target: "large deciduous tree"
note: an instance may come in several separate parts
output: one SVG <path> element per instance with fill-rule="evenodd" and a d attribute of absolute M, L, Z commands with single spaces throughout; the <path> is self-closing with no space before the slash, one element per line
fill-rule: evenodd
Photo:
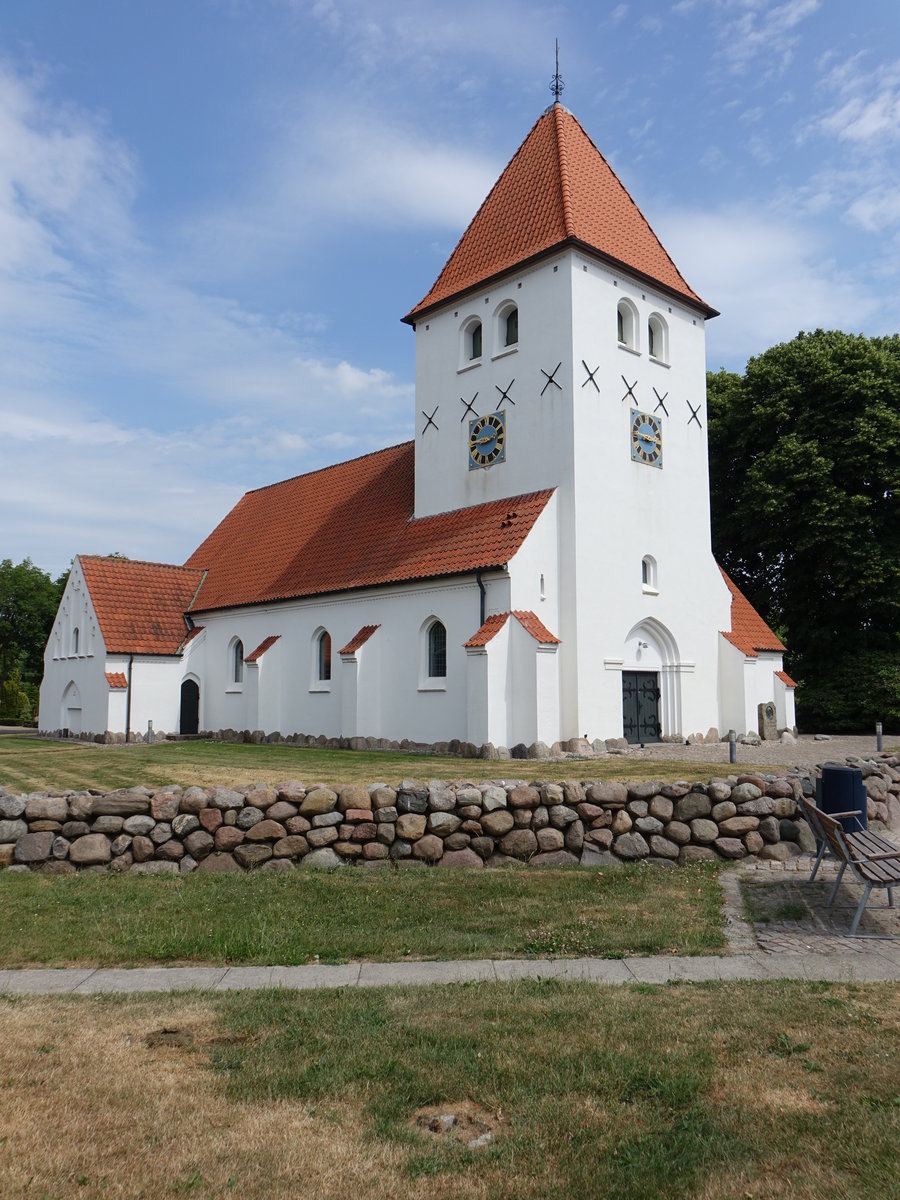
<path fill-rule="evenodd" d="M 870 730 L 878 718 L 900 729 L 900 336 L 869 338 L 819 329 L 774 347 L 749 362 L 743 377 L 722 371 L 708 376 L 713 545 L 719 561 L 788 643 L 788 669 L 798 679 L 798 721 L 803 729 Z"/>
<path fill-rule="evenodd" d="M 13 680 L 18 691 L 21 685 L 35 685 L 40 682 L 43 671 L 43 653 L 66 581 L 66 574 L 55 581 L 28 559 L 16 565 L 8 558 L 0 561 L 0 688 L 6 683 L 11 694 Z"/>

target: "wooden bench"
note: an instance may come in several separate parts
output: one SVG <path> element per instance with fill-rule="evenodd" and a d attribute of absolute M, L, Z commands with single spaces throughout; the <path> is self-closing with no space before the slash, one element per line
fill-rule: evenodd
<path fill-rule="evenodd" d="M 846 834 L 838 818 L 859 815 L 854 813 L 828 814 L 819 809 L 806 797 L 802 797 L 803 808 L 814 831 L 817 823 L 828 846 L 841 865 L 826 905 L 832 907 L 847 866 L 863 886 L 864 890 L 850 929 L 850 935 L 854 937 L 871 891 L 875 888 L 886 888 L 888 893 L 888 905 L 893 908 L 893 889 L 900 886 L 900 850 L 888 840 L 866 830 Z M 821 850 L 816 865 L 821 861 Z"/>

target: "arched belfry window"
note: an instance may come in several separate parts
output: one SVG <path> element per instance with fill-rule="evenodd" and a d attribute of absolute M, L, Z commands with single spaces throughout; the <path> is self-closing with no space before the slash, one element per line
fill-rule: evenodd
<path fill-rule="evenodd" d="M 317 648 L 318 680 L 322 682 L 331 681 L 331 655 L 332 651 L 330 634 L 323 630 L 318 637 Z"/>
<path fill-rule="evenodd" d="M 653 313 L 648 320 L 648 353 L 650 357 L 659 362 L 668 363 L 668 330 L 665 322 L 660 315 Z"/>
<path fill-rule="evenodd" d="M 644 593 L 657 594 L 658 589 L 657 563 L 654 557 L 650 555 L 646 555 L 642 560 L 642 588 Z"/>
<path fill-rule="evenodd" d="M 617 306 L 617 336 L 619 344 L 624 347 L 635 351 L 639 350 L 637 334 L 637 313 L 634 307 L 628 300 L 622 299 Z"/>
<path fill-rule="evenodd" d="M 478 359 L 482 357 L 483 349 L 483 328 L 481 322 L 476 322 L 470 326 L 468 333 L 468 359 L 473 360 Z"/>
<path fill-rule="evenodd" d="M 512 306 L 505 315 L 504 326 L 505 346 L 509 347 L 518 344 L 519 336 L 518 307 Z"/>
<path fill-rule="evenodd" d="M 446 678 L 447 672 L 447 644 L 446 629 L 442 622 L 435 620 L 429 627 L 427 637 L 427 669 L 428 677 L 432 679 L 439 679 Z"/>

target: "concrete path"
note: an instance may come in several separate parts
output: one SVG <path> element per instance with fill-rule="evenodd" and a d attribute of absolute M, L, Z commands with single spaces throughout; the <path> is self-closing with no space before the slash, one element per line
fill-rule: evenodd
<path fill-rule="evenodd" d="M 199 988 L 218 991 L 257 988 L 309 989 L 395 985 L 422 985 L 535 978 L 593 982 L 603 984 L 664 984 L 671 981 L 752 980 L 792 979 L 857 982 L 900 982 L 900 938 L 872 941 L 863 950 L 858 939 L 851 950 L 824 955 L 760 952 L 722 956 L 696 957 L 663 956 L 620 959 L 477 960 L 254 967 L 151 967 L 147 968 L 0 970 L 0 994 L 72 994 L 165 992 Z"/>

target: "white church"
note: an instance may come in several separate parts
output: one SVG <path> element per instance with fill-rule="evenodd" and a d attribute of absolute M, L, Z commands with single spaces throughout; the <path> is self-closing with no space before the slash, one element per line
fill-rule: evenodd
<path fill-rule="evenodd" d="M 76 558 L 48 644 L 40 705 L 40 729 L 83 736 L 160 730 L 185 734 L 224 729 L 498 746 L 618 737 L 640 744 L 709 730 L 756 731 L 760 705 L 774 705 L 779 730 L 795 725 L 794 684 L 783 668 L 783 644 L 716 564 L 710 548 L 704 324 L 717 314 L 690 287 L 619 180 L 575 117 L 557 101 L 539 118 L 481 206 L 426 296 L 403 318 L 415 332 L 415 440 L 247 493 L 182 566 L 82 555 Z"/>

